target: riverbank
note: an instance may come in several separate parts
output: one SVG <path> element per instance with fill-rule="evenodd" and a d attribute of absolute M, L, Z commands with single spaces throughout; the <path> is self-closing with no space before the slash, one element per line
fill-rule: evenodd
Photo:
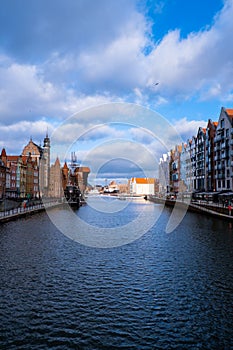
<path fill-rule="evenodd" d="M 33 215 L 42 211 L 44 211 L 49 208 L 58 207 L 56 206 L 60 206 L 63 204 L 59 201 L 51 201 L 53 202 L 41 203 L 40 203 L 26 207 L 19 207 L 8 210 L 1 212 L 0 213 L 0 223 L 4 223 L 10 221 L 15 220 Z"/>
<path fill-rule="evenodd" d="M 217 203 L 209 203 L 201 201 L 197 201 L 195 202 L 191 201 L 190 203 L 188 202 L 183 201 L 160 198 L 155 196 L 148 196 L 148 200 L 149 200 L 155 203 L 162 204 L 169 207 L 174 207 L 176 204 L 176 208 L 184 210 L 185 209 L 191 212 L 198 213 L 214 217 L 231 221 L 233 221 L 233 211 Z"/>

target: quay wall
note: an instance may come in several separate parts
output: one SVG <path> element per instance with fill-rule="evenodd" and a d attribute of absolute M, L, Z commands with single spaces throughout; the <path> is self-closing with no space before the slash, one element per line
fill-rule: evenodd
<path fill-rule="evenodd" d="M 0 212 L 0 224 L 3 223 L 25 217 L 28 217 L 35 214 L 46 210 L 46 209 L 55 207 L 63 205 L 61 202 L 57 201 L 56 202 L 52 201 L 54 202 L 49 202 L 44 204 L 42 203 L 31 206 L 26 208 L 20 207 L 12 209 L 2 212 Z"/>
<path fill-rule="evenodd" d="M 155 203 L 162 204 L 169 207 L 174 207 L 176 203 L 176 208 L 181 209 L 187 209 L 187 211 L 198 213 L 223 219 L 231 221 L 233 221 L 233 210 L 229 212 L 229 209 L 218 204 L 211 203 L 195 202 L 186 203 L 181 201 L 159 198 L 155 196 L 149 196 L 148 199 L 149 200 Z"/>

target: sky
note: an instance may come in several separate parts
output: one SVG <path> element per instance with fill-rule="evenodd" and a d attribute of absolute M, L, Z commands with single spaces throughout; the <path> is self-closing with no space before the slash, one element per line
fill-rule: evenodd
<path fill-rule="evenodd" d="M 148 154 L 153 153 L 156 163 L 160 154 L 170 149 L 172 137 L 168 140 L 166 134 L 171 135 L 171 128 L 184 142 L 196 134 L 199 126 L 205 127 L 208 120 L 218 121 L 221 107 L 233 108 L 233 48 L 232 43 L 233 21 L 233 0 L 98 0 L 1 0 L 0 23 L 0 149 L 5 147 L 7 154 L 20 154 L 31 137 L 35 143 L 42 144 L 47 131 L 51 139 L 52 162 L 58 155 L 62 163 L 69 160 L 69 153 L 74 150 L 81 165 L 89 165 L 95 176 L 103 178 L 127 178 L 141 174 L 155 176 L 155 168 Z M 134 114 L 131 120 L 126 112 L 128 105 L 135 107 L 129 112 Z M 141 116 L 149 111 L 149 121 Z M 148 136 L 148 131 L 153 130 L 153 135 Z M 103 115 L 102 120 L 99 114 L 100 109 Z M 164 128 L 155 128 L 161 124 Z M 144 157 L 144 165 L 140 160 Z"/>

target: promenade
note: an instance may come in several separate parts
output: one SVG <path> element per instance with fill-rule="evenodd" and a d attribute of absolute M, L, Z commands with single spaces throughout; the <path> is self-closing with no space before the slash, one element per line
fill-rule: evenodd
<path fill-rule="evenodd" d="M 26 207 L 22 207 L 14 208 L 9 210 L 1 211 L 0 214 L 0 223 L 8 222 L 9 221 L 14 220 L 32 215 L 50 208 L 62 205 L 61 201 L 55 200 L 53 201 L 49 201 L 44 203 L 40 203 L 32 205 L 30 205 Z"/>
<path fill-rule="evenodd" d="M 176 208 L 185 209 L 186 207 L 188 211 L 193 212 L 204 214 L 208 216 L 212 216 L 230 221 L 233 221 L 233 208 L 231 211 L 230 207 L 222 205 L 224 204 L 202 201 L 195 201 L 187 202 L 178 200 L 174 200 L 156 197 L 157 196 L 149 196 L 149 200 L 155 203 L 158 203 L 163 204 L 170 207 L 174 207 L 176 204 Z"/>

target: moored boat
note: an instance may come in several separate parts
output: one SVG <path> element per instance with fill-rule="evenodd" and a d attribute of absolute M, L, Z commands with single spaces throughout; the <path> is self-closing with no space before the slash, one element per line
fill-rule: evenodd
<path fill-rule="evenodd" d="M 67 202 L 70 206 L 74 208 L 78 208 L 80 207 L 81 199 L 81 192 L 78 186 L 72 185 L 67 185 L 64 191 L 65 198 Z"/>

